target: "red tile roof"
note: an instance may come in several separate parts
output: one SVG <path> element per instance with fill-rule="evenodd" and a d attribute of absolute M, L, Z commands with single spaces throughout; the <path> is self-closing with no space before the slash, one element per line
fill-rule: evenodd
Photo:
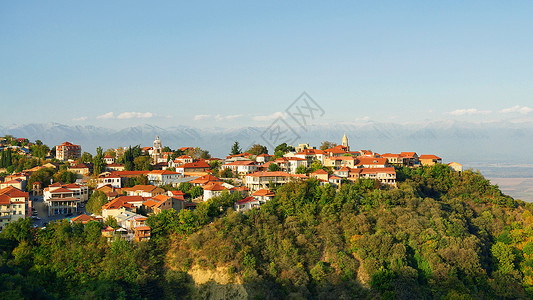
<path fill-rule="evenodd" d="M 272 197 L 276 195 L 271 191 L 267 189 L 261 189 L 257 191 L 252 194 L 252 196 L 272 196 Z"/>
<path fill-rule="evenodd" d="M 247 175 L 247 176 L 256 177 L 291 177 L 291 175 L 285 172 L 279 171 L 275 171 L 273 172 L 255 172 Z"/>
<path fill-rule="evenodd" d="M 441 160 L 441 158 L 435 155 L 421 155 L 420 154 L 419 159 L 434 159 Z"/>
<path fill-rule="evenodd" d="M 366 168 L 362 169 L 361 174 L 366 174 L 381 173 L 396 174 L 395 169 L 392 167 L 388 167 L 386 168 Z"/>
<path fill-rule="evenodd" d="M 247 197 L 245 198 L 240 200 L 235 203 L 240 205 L 243 204 L 250 202 L 259 201 L 257 200 L 253 197 Z"/>
<path fill-rule="evenodd" d="M 204 190 L 217 191 L 221 191 L 227 189 L 223 185 L 217 182 L 212 182 L 210 183 L 209 183 L 203 187 Z"/>

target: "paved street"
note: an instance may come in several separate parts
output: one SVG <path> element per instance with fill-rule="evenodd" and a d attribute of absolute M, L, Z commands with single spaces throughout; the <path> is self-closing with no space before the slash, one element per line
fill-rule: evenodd
<path fill-rule="evenodd" d="M 51 221 L 55 221 L 58 220 L 71 218 L 77 216 L 77 215 L 68 216 L 64 215 L 57 215 L 49 217 L 48 214 L 48 210 L 46 206 L 43 201 L 43 197 L 41 196 L 31 196 L 33 203 L 33 207 L 37 212 L 37 217 L 41 220 L 38 220 L 34 219 L 34 225 L 41 227 L 46 225 L 43 225 Z M 81 213 L 86 213 L 85 208 L 84 206 L 81 210 Z"/>

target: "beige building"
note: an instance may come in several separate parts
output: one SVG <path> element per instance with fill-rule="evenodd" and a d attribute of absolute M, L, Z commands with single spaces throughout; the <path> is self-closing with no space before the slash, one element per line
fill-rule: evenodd
<path fill-rule="evenodd" d="M 76 184 L 69 184 L 63 185 L 59 183 L 56 183 L 51 185 L 43 190 L 43 197 L 45 205 L 48 207 L 48 215 L 50 216 L 60 214 L 73 214 L 79 212 L 80 204 L 87 201 L 89 197 L 87 187 Z"/>
<path fill-rule="evenodd" d="M 424 166 L 431 166 L 442 163 L 442 159 L 440 157 L 433 155 L 420 155 L 419 160 L 421 165 Z"/>
<path fill-rule="evenodd" d="M 61 161 L 65 161 L 71 159 L 75 160 L 81 157 L 81 146 L 73 144 L 69 142 L 65 142 L 60 145 L 56 146 L 56 158 Z"/>
<path fill-rule="evenodd" d="M 452 162 L 447 165 L 454 171 L 457 172 L 462 172 L 463 170 L 463 165 L 456 162 Z"/>
<path fill-rule="evenodd" d="M 260 189 L 265 189 L 269 188 L 269 185 L 272 184 L 277 185 L 286 183 L 290 181 L 291 175 L 285 172 L 278 171 L 276 172 L 257 172 L 250 174 L 246 175 L 245 180 L 245 185 L 252 191 L 256 191 Z"/>
<path fill-rule="evenodd" d="M 20 190 L 11 186 L 5 187 L 7 188 L 0 189 L 0 231 L 5 228 L 6 225 L 11 222 L 27 216 L 31 210 L 31 203 L 29 200 L 29 193 Z"/>

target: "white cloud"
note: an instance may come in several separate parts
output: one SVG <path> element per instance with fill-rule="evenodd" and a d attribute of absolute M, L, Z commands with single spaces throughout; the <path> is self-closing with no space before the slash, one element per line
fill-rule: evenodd
<path fill-rule="evenodd" d="M 505 113 L 514 113 L 527 114 L 533 110 L 532 108 L 524 106 L 522 107 L 518 105 L 515 105 L 515 106 L 501 110 L 503 111 L 500 112 Z"/>
<path fill-rule="evenodd" d="M 114 114 L 113 112 L 109 112 L 107 113 L 106 113 L 102 115 L 95 117 L 98 119 L 112 119 L 114 118 Z"/>
<path fill-rule="evenodd" d="M 150 112 L 140 113 L 142 112 L 123 112 L 117 116 L 117 119 L 123 119 L 142 118 L 149 118 L 153 117 L 153 114 Z"/>
<path fill-rule="evenodd" d="M 192 118 L 196 121 L 206 119 L 211 117 L 211 115 L 203 114 L 199 114 L 201 115 L 196 115 Z"/>
<path fill-rule="evenodd" d="M 484 111 L 473 108 L 469 108 L 471 109 L 458 109 L 448 113 L 448 114 L 456 116 L 467 115 L 484 114 L 488 114 L 492 112 L 490 111 Z"/>
<path fill-rule="evenodd" d="M 220 115 L 216 115 L 215 118 L 217 121 L 230 120 L 231 120 L 242 117 L 242 115 L 238 114 L 236 115 L 230 115 L 224 116 Z"/>
<path fill-rule="evenodd" d="M 73 121 L 84 121 L 88 119 L 86 116 L 84 116 L 77 118 L 73 118 Z"/>
<path fill-rule="evenodd" d="M 282 112 L 276 112 L 270 115 L 258 116 L 253 117 L 252 119 L 255 121 L 268 121 L 273 120 L 279 118 L 285 119 L 286 118 L 286 114 Z"/>

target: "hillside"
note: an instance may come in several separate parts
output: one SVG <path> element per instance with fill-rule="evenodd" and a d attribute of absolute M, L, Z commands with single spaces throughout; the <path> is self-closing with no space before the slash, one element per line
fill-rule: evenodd
<path fill-rule="evenodd" d="M 373 181 L 362 180 L 352 185 L 344 185 L 337 191 L 328 186 L 321 187 L 316 180 L 289 183 L 279 188 L 274 199 L 260 208 L 243 214 L 234 212 L 231 208 L 238 195 L 225 194 L 199 205 L 195 211 L 167 212 L 149 217 L 148 224 L 153 228 L 153 238 L 148 242 L 132 244 L 122 241 L 108 243 L 100 237 L 99 223 L 72 226 L 67 223 L 52 224 L 42 231 L 34 231 L 28 221 L 21 221 L 10 226 L 0 234 L 1 268 L 0 294 L 1 298 L 208 298 L 214 299 L 233 298 L 273 299 L 294 298 L 329 299 L 375 298 L 392 299 L 437 298 L 523 298 L 533 296 L 533 206 L 504 195 L 479 173 L 468 171 L 459 174 L 450 172 L 445 165 L 415 169 L 398 169 L 399 185 L 398 189 L 383 189 Z"/>

